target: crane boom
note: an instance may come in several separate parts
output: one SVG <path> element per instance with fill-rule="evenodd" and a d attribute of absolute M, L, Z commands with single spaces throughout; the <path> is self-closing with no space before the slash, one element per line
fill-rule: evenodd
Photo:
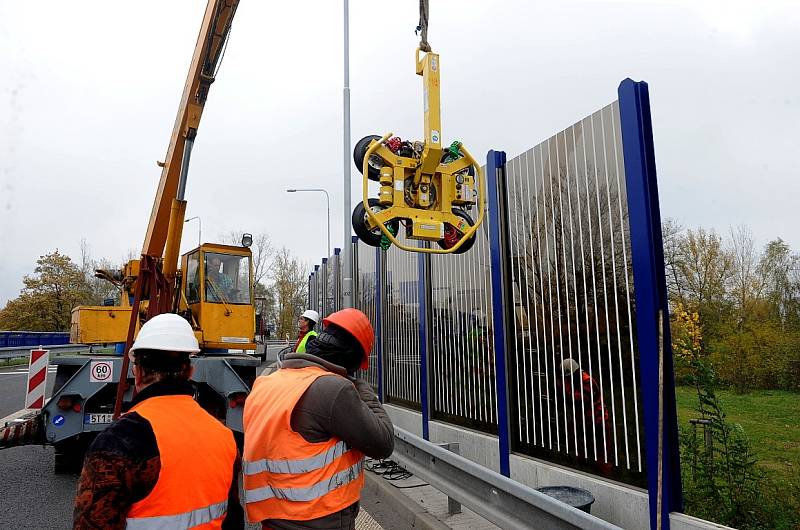
<path fill-rule="evenodd" d="M 232 22 L 239 0 L 209 0 L 206 9 L 176 118 L 165 160 L 161 163 L 162 171 L 141 254 L 160 258 L 164 252 L 167 239 L 170 214 L 173 199 L 183 200 L 183 194 L 191 149 L 202 114 L 210 86 L 213 82 L 229 36 Z M 172 252 L 179 252 L 176 247 Z"/>

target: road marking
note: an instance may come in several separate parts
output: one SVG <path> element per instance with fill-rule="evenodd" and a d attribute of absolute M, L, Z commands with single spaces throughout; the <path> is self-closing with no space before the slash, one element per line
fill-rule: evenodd
<path fill-rule="evenodd" d="M 13 371 L 9 372 L 0 372 L 0 376 L 5 375 L 27 375 L 28 371 Z M 56 368 L 49 368 L 47 373 L 54 373 L 56 372 Z"/>

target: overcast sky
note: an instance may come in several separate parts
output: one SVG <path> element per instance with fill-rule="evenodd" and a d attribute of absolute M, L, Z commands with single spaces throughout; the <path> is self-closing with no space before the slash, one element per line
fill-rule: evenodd
<path fill-rule="evenodd" d="M 618 83 L 626 77 L 649 82 L 662 213 L 691 227 L 702 226 L 726 233 L 730 226 L 748 224 L 760 244 L 779 236 L 800 251 L 798 228 L 800 88 L 800 2 L 683 1 L 575 2 L 432 0 L 429 40 L 442 59 L 443 140 L 461 139 L 481 161 L 488 149 L 503 149 L 513 157 L 615 99 Z M 140 252 L 163 160 L 206 2 L 201 0 L 140 0 L 136 2 L 0 0 L 0 305 L 17 294 L 39 255 L 58 249 L 78 260 L 81 237 L 88 240 L 93 256 L 121 262 L 127 254 Z M 205 242 L 231 231 L 267 232 L 276 246 L 286 245 L 310 265 L 321 258 L 326 248 L 324 196 L 284 193 L 288 187 L 323 187 L 331 191 L 332 245 L 339 246 L 343 240 L 342 111 L 342 2 L 241 0 L 223 67 L 211 89 L 193 154 L 187 188 L 188 216 L 201 215 Z M 418 1 L 351 0 L 352 143 L 364 136 L 392 131 L 404 138 L 419 138 L 422 130 L 421 79 L 413 73 Z M 185 226 L 183 250 L 195 245 L 198 225 L 194 221 Z M 361 174 L 353 168 L 354 185 Z"/>

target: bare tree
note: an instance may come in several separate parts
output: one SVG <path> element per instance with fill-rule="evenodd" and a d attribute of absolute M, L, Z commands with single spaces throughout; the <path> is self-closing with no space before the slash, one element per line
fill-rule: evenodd
<path fill-rule="evenodd" d="M 745 226 L 730 229 L 728 247 L 731 260 L 731 273 L 728 279 L 730 283 L 729 291 L 738 313 L 738 320 L 740 325 L 752 311 L 752 304 L 760 299 L 765 287 L 765 277 L 759 269 L 761 259 L 756 249 L 752 232 Z"/>
<path fill-rule="evenodd" d="M 306 267 L 284 246 L 280 251 L 276 253 L 272 269 L 273 289 L 275 300 L 276 324 L 276 332 L 279 337 L 292 336 L 295 330 L 295 322 L 303 310 L 307 296 L 307 278 L 305 273 Z"/>
<path fill-rule="evenodd" d="M 275 250 L 267 233 L 257 233 L 252 235 L 253 241 L 251 248 L 253 263 L 253 280 L 255 285 L 263 284 L 273 265 L 273 261 L 275 257 Z M 218 238 L 225 244 L 240 246 L 242 237 L 243 231 L 232 231 Z"/>
<path fill-rule="evenodd" d="M 725 296 L 725 288 L 732 271 L 733 259 L 730 253 L 724 246 L 721 237 L 713 230 L 707 231 L 701 227 L 695 230 L 689 229 L 680 244 L 680 256 L 677 263 L 678 268 L 685 282 L 685 298 L 699 310 L 702 317 L 706 304 L 722 301 Z"/>
<path fill-rule="evenodd" d="M 83 275 L 89 292 L 89 299 L 87 302 L 92 305 L 102 305 L 106 299 L 113 299 L 115 303 L 119 303 L 120 291 L 118 287 L 108 281 L 95 276 L 95 271 L 99 269 L 104 270 L 113 270 L 121 267 L 104 258 L 98 260 L 94 259 L 91 254 L 91 247 L 85 238 L 81 238 L 80 247 L 80 262 L 78 264 Z"/>
<path fill-rule="evenodd" d="M 678 301 L 684 299 L 685 283 L 679 269 L 680 260 L 682 256 L 680 250 L 684 244 L 685 235 L 683 234 L 684 228 L 680 225 L 678 221 L 672 218 L 666 218 L 662 223 L 662 238 L 663 242 L 666 280 L 670 301 Z"/>

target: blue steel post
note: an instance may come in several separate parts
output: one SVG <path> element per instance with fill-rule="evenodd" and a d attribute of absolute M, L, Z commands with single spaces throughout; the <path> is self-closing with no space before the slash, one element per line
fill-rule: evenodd
<path fill-rule="evenodd" d="M 428 325 L 429 320 L 430 272 L 430 254 L 418 253 L 418 314 L 420 349 L 420 389 L 422 420 L 422 432 L 424 440 L 429 440 L 429 421 L 430 417 L 428 363 Z"/>
<path fill-rule="evenodd" d="M 504 201 L 501 195 L 505 185 L 505 171 L 506 155 L 504 151 L 492 151 L 487 154 L 486 168 L 488 195 L 488 216 L 490 240 L 490 257 L 492 296 L 493 345 L 495 362 L 500 471 L 505 476 L 510 477 L 510 444 L 509 405 L 506 363 L 507 335 L 506 303 L 510 303 L 504 286 L 506 281 L 510 281 L 505 270 L 505 242 L 502 229 L 505 225 Z"/>
<path fill-rule="evenodd" d="M 384 270 L 383 265 L 383 253 L 379 246 L 375 248 L 375 286 L 376 290 L 375 295 L 376 317 L 376 339 L 378 371 L 377 377 L 378 385 L 378 397 L 381 402 L 385 402 L 383 379 L 383 337 L 382 332 L 383 324 L 382 320 L 384 312 L 382 302 L 383 298 L 382 293 L 384 280 L 383 275 Z"/>
<path fill-rule="evenodd" d="M 663 311 L 663 387 L 661 395 L 663 401 L 662 430 L 661 528 L 669 530 L 669 512 L 682 510 L 682 498 L 675 393 L 661 225 L 648 88 L 646 83 L 626 79 L 620 84 L 618 92 L 625 168 L 637 323 L 636 327 L 640 359 L 640 387 L 642 391 L 651 529 L 657 529 L 659 479 L 658 475 L 659 451 L 659 391 L 658 387 L 659 355 L 658 312 Z"/>

